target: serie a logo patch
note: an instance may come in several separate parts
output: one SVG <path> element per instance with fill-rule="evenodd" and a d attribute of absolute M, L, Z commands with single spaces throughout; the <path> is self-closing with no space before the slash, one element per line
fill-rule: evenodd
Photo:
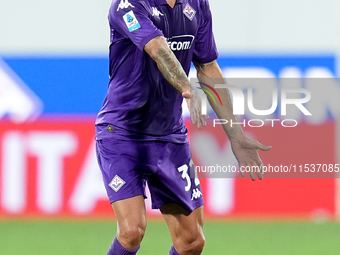
<path fill-rule="evenodd" d="M 131 10 L 123 16 L 124 21 L 128 28 L 130 32 L 134 31 L 140 28 L 141 28 L 141 26 L 135 15 L 133 11 Z"/>

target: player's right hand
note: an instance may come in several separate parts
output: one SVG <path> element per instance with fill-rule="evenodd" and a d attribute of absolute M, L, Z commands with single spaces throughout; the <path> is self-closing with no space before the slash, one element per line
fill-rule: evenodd
<path fill-rule="evenodd" d="M 209 115 L 202 115 L 201 112 L 202 106 L 201 99 L 198 95 L 196 91 L 193 89 L 183 92 L 182 95 L 185 99 L 186 98 L 187 103 L 190 113 L 190 117 L 192 124 L 197 125 L 198 129 L 200 129 L 203 125 L 204 127 L 207 125 L 206 120 L 209 119 Z"/>

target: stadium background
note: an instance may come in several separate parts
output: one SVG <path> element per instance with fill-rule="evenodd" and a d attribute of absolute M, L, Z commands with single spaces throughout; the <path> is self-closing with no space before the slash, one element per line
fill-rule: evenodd
<path fill-rule="evenodd" d="M 14 229 L 26 229 L 33 228 L 26 221 L 32 221 L 35 226 L 42 220 L 67 220 L 64 227 L 73 228 L 74 220 L 83 219 L 90 224 L 100 219 L 108 220 L 112 217 L 95 159 L 93 122 L 105 95 L 108 78 L 108 62 L 107 58 L 109 34 L 106 15 L 111 1 L 68 1 L 64 0 L 54 1 L 14 1 L 2 0 L 0 10 L 0 214 L 2 219 L 1 238 L 14 233 Z M 311 77 L 332 78 L 340 76 L 340 32 L 340 2 L 333 0 L 317 1 L 293 0 L 281 1 L 257 0 L 225 1 L 209 0 L 213 15 L 215 36 L 220 54 L 219 63 L 227 77 Z M 261 234 L 282 221 L 290 221 L 277 228 L 300 229 L 301 233 L 316 231 L 313 227 L 307 230 L 298 224 L 290 225 L 292 221 L 332 222 L 327 228 L 328 234 L 339 235 L 339 226 L 334 221 L 340 218 L 339 182 L 336 178 L 322 179 L 268 179 L 262 182 L 253 183 L 248 180 L 230 179 L 202 179 L 202 185 L 205 193 L 208 224 L 218 221 L 225 222 L 214 226 L 216 230 L 225 223 L 225 229 L 231 229 L 234 234 L 247 223 L 246 232 L 255 229 Z M 263 129 L 249 134 L 265 143 L 273 145 L 273 151 L 263 155 L 264 161 L 272 164 L 339 163 L 339 148 L 340 144 L 338 119 L 340 115 L 340 84 L 336 84 L 319 92 L 326 96 L 314 106 L 321 111 L 311 122 L 302 121 L 301 125 L 289 133 L 278 127 L 270 130 Z M 218 141 L 218 137 L 212 137 L 227 154 L 227 162 L 235 160 L 228 153 L 227 141 Z M 283 245 L 290 232 L 286 231 L 276 245 Z M 148 205 L 150 219 L 159 219 L 158 213 L 150 210 Z M 194 151 L 196 159 L 200 161 L 200 151 Z M 274 223 L 256 223 L 268 219 Z M 273 254 L 274 244 L 267 254 Z M 18 254 L 9 249 L 6 254 Z M 50 229 L 58 227 L 51 223 Z M 332 240 L 327 239 L 321 246 Z M 295 254 L 313 254 L 302 252 Z"/>

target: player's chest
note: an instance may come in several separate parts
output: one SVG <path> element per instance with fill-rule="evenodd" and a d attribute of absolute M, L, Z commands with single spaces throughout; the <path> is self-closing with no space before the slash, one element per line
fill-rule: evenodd
<path fill-rule="evenodd" d="M 178 36 L 182 36 L 186 35 L 190 37 L 196 37 L 198 24 L 197 13 L 195 9 L 188 4 L 176 4 L 174 9 L 167 5 L 155 6 L 151 6 L 150 12 L 151 16 L 150 17 L 155 26 L 162 31 L 165 37 L 169 39 Z"/>

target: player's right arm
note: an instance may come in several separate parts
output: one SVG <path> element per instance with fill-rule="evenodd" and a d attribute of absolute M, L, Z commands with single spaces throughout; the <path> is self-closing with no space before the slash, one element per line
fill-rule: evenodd
<path fill-rule="evenodd" d="M 162 36 L 158 36 L 149 41 L 145 46 L 144 49 L 152 58 L 156 62 L 158 67 L 160 71 L 168 82 L 178 91 L 186 98 L 190 97 L 190 82 L 180 63 L 174 54 L 169 47 L 164 37 Z"/>
<path fill-rule="evenodd" d="M 190 109 L 192 122 L 200 127 L 205 122 L 203 117 L 199 114 L 201 108 L 200 99 L 196 92 L 191 92 L 189 80 L 181 65 L 169 47 L 163 35 L 162 31 L 157 28 L 149 18 L 149 10 L 143 1 L 135 0 L 131 0 L 124 2 L 121 0 L 114 0 L 110 9 L 109 16 L 110 26 L 112 31 L 116 31 L 125 38 L 129 38 L 138 48 L 140 50 L 147 52 L 157 64 L 158 68 L 165 78 L 183 97 L 187 99 L 188 105 L 190 107 L 190 99 L 195 99 L 195 104 L 192 104 Z"/>
<path fill-rule="evenodd" d="M 202 125 L 206 126 L 205 117 L 200 114 L 201 105 L 201 101 L 198 95 L 194 89 L 191 89 L 191 85 L 189 80 L 179 61 L 169 47 L 164 37 L 163 36 L 159 36 L 152 39 L 145 45 L 144 49 L 151 57 L 157 64 L 158 68 L 165 78 L 177 91 L 181 93 L 183 97 L 187 99 L 188 106 L 190 107 L 191 117 L 192 123 L 200 128 Z M 192 102 L 196 103 L 190 105 L 190 99 L 193 98 Z"/>

